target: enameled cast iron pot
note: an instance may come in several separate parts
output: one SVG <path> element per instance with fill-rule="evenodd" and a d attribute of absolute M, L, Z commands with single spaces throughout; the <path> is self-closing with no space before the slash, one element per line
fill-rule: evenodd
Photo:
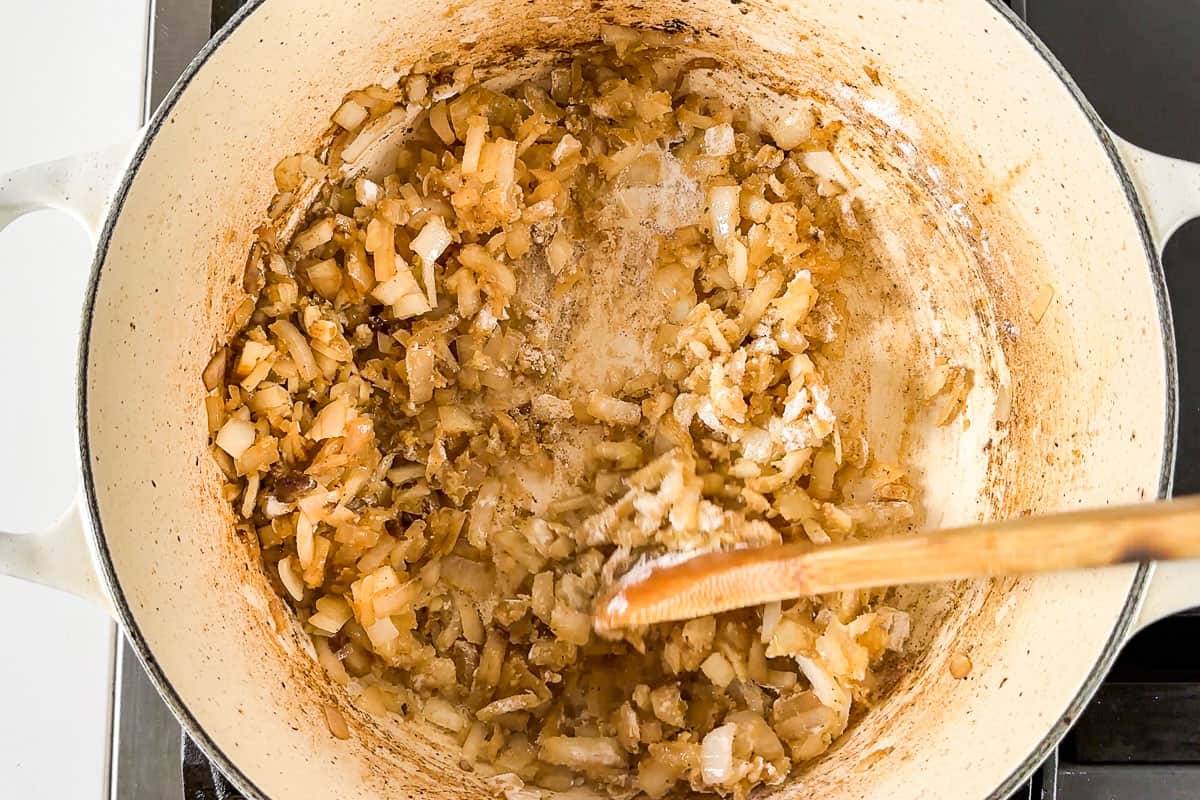
<path fill-rule="evenodd" d="M 1175 439 L 1175 351 L 1158 250 L 1175 226 L 1200 208 L 1200 168 L 1141 151 L 1113 137 L 1045 47 L 1001 5 L 983 0 L 526 0 L 266 0 L 249 4 L 205 47 L 132 146 L 28 168 L 0 178 L 0 226 L 36 207 L 73 209 L 96 234 L 96 254 L 79 337 L 78 436 L 84 490 L 77 509 L 53 530 L 33 536 L 0 535 L 0 569 L 94 597 L 113 610 L 163 696 L 188 732 L 250 798 L 482 798 L 490 795 L 480 777 L 459 767 L 453 743 L 430 728 L 374 721 L 324 678 L 302 634 L 261 573 L 252 547 L 235 537 L 208 447 L 200 371 L 225 333 L 252 235 L 273 194 L 272 167 L 281 156 L 313 148 L 342 95 L 437 50 L 499 76 L 530 69 L 597 37 L 602 20 L 680 31 L 751 80 L 729 80 L 715 88 L 768 114 L 789 103 L 808 103 L 846 124 L 835 151 L 870 210 L 869 258 L 849 284 L 850 331 L 833 379 L 843 413 L 864 417 L 875 451 L 910 465 L 932 525 L 1062 508 L 1146 500 L 1169 494 Z M 1147 565 L 1082 573 L 971 583 L 906 594 L 915 619 L 914 643 L 884 700 L 854 725 L 841 745 L 764 798 L 1003 798 L 1028 776 L 1073 721 L 1130 635 L 1148 622 L 1200 600 L 1200 565 Z M 924 423 L 916 387 L 938 353 L 973 367 L 974 383 L 963 420 L 944 429 Z M 322 708 L 341 704 L 352 729 L 348 741 L 329 735 Z M 975 666 L 966 680 L 952 680 L 945 663 L 956 652 L 968 652 Z"/>

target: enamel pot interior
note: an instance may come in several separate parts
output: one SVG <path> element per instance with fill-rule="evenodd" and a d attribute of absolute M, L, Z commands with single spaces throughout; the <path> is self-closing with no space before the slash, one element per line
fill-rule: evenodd
<path fill-rule="evenodd" d="M 283 155 L 312 149 L 345 91 L 385 79 L 393 68 L 441 50 L 498 78 L 531 69 L 597 37 L 602 20 L 684 32 L 737 73 L 712 87 L 767 114 L 796 103 L 844 123 L 836 151 L 870 213 L 857 273 L 847 280 L 849 331 L 830 369 L 840 415 L 863 422 L 873 450 L 910 466 L 930 525 L 1142 499 L 1160 494 L 1172 421 L 1158 279 L 1138 212 L 1098 124 L 1024 32 L 987 2 L 724 0 L 463 2 L 268 0 L 240 16 L 203 55 L 161 110 L 118 198 L 102 244 L 84 344 L 83 433 L 90 505 L 106 577 L 154 679 L 203 744 L 252 794 L 277 798 L 338 797 L 482 798 L 491 796 L 479 775 L 461 769 L 452 739 L 414 723 L 373 720 L 324 678 L 303 635 L 263 577 L 252 544 L 236 538 L 208 449 L 200 371 L 226 331 L 252 235 L 273 194 L 272 167 Z M 1015 778 L 1064 726 L 1124 633 L 1144 576 L 1133 567 L 1033 579 L 981 582 L 902 593 L 917 621 L 912 651 L 892 669 L 891 688 L 834 749 L 764 798 L 982 798 Z M 952 425 L 936 427 L 921 391 L 937 356 L 972 369 L 973 383 L 965 411 Z M 326 704 L 341 705 L 352 729 L 349 740 L 333 739 L 322 715 Z M 945 663 L 961 651 L 975 664 L 967 680 L 952 680 Z M 1034 315 L 1051 290 L 1054 296 L 1039 322 Z"/>

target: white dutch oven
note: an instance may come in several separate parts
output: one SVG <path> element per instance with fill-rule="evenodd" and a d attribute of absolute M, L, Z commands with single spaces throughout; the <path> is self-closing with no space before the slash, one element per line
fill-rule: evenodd
<path fill-rule="evenodd" d="M 527 67 L 595 38 L 602 20 L 692 32 L 700 45 L 756 80 L 721 89 L 760 106 L 785 102 L 757 87 L 798 95 L 847 123 L 837 149 L 873 211 L 869 258 L 850 296 L 851 328 L 838 376 L 844 408 L 866 417 L 876 450 L 911 463 L 933 525 L 1050 509 L 1151 499 L 1168 494 L 1175 442 L 1176 381 L 1169 311 L 1157 252 L 1174 227 L 1200 208 L 1200 168 L 1140 151 L 1109 134 L 1054 58 L 1008 10 L 981 0 L 933 3 L 916 0 L 615 0 L 462 0 L 264 0 L 242 12 L 199 54 L 134 147 L 32 167 L 0 178 L 0 225 L 37 206 L 73 209 L 96 234 L 97 249 L 81 332 L 78 424 L 84 491 L 78 509 L 53 531 L 31 536 L 0 535 L 0 565 L 6 572 L 92 596 L 111 606 L 163 696 L 190 734 L 251 798 L 488 797 L 483 780 L 459 767 L 453 742 L 415 724 L 373 721 L 321 675 L 293 621 L 258 569 L 253 545 L 236 539 L 209 456 L 199 372 L 224 333 L 252 235 L 272 195 L 271 168 L 281 156 L 313 147 L 342 95 L 437 50 L 481 66 Z M 1027 776 L 1071 724 L 1130 634 L 1158 617 L 1200 601 L 1200 567 L 1151 564 L 1084 573 L 966 584 L 912 595 L 917 642 L 882 701 L 854 726 L 842 744 L 770 796 L 782 798 L 1002 798 Z M 976 370 L 964 425 L 932 430 L 909 397 L 932 352 L 946 354 Z M 352 737 L 331 737 L 321 709 L 330 702 L 344 707 Z M 975 666 L 968 679 L 953 681 L 944 665 L 954 652 L 968 652 Z"/>

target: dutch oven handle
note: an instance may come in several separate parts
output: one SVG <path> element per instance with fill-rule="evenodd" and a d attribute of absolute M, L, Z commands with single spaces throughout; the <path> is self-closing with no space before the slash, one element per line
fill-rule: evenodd
<path fill-rule="evenodd" d="M 1113 139 L 1135 183 L 1159 257 L 1171 235 L 1184 223 L 1200 216 L 1200 165 L 1160 155 L 1136 146 L 1112 134 Z M 1154 563 L 1143 604 L 1131 634 L 1158 620 L 1177 612 L 1200 605 L 1200 560 Z"/>
<path fill-rule="evenodd" d="M 0 176 L 0 231 L 23 214 L 42 209 L 56 209 L 68 212 L 88 231 L 94 246 L 117 181 L 129 159 L 134 146 L 127 142 L 94 152 L 25 167 Z M 91 540 L 82 517 L 80 500 L 76 499 L 63 517 L 50 530 L 22 534 L 0 531 L 0 574 L 21 578 L 69 592 L 99 605 L 111 613 L 111 602 L 102 588 L 93 565 Z"/>

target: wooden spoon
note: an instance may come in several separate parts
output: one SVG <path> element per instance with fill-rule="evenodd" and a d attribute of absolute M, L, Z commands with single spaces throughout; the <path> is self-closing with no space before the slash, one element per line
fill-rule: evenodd
<path fill-rule="evenodd" d="M 635 566 L 600 597 L 593 612 L 597 631 L 698 617 L 732 609 L 806 596 L 860 588 L 941 582 L 973 577 L 1044 572 L 1158 560 L 1200 558 L 1200 497 L 1170 501 L 1022 518 L 924 534 L 889 537 L 838 545 L 785 544 L 753 549 L 713 552 L 689 557 L 675 554 Z"/>

